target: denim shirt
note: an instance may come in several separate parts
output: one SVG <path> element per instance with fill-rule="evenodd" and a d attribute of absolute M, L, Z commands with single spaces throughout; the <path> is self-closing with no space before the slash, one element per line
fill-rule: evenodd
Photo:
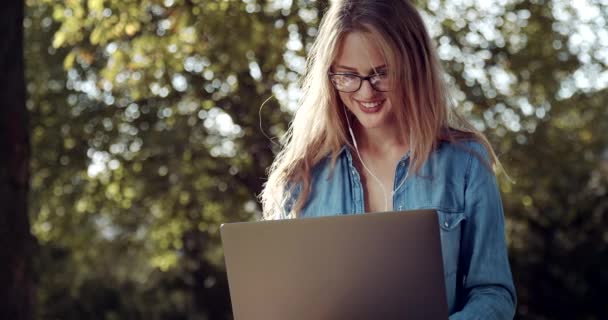
<path fill-rule="evenodd" d="M 456 143 L 443 143 L 433 152 L 417 174 L 410 174 L 393 196 L 393 210 L 400 211 L 422 209 L 435 209 L 438 215 L 448 307 L 450 320 L 465 319 L 513 319 L 515 311 L 516 296 L 507 254 L 502 203 L 495 176 L 488 164 L 488 153 L 480 143 L 471 141 Z M 313 168 L 310 196 L 299 217 L 310 217 L 347 214 L 359 214 L 365 211 L 364 192 L 359 173 L 353 164 L 353 156 L 348 147 L 343 147 L 338 157 L 331 175 L 331 161 L 328 157 Z M 409 152 L 397 163 L 393 188 L 397 188 L 406 175 L 409 164 Z M 296 187 L 290 198 L 292 204 L 298 193 Z"/>

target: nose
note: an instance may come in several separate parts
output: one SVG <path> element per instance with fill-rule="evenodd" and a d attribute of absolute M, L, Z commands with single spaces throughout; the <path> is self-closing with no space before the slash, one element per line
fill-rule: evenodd
<path fill-rule="evenodd" d="M 357 96 L 360 97 L 370 97 L 374 95 L 375 95 L 375 91 L 372 86 L 371 83 L 371 79 L 367 79 L 362 81 L 361 86 L 357 92 Z"/>

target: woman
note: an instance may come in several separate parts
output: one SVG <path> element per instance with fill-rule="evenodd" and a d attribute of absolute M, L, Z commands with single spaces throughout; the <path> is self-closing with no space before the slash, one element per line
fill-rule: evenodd
<path fill-rule="evenodd" d="M 439 63 L 420 15 L 407 0 L 342 0 L 333 2 L 321 22 L 319 33 L 310 52 L 307 72 L 303 84 L 303 99 L 290 128 L 287 141 L 271 167 L 268 181 L 261 196 L 265 218 L 306 217 L 396 210 L 435 209 L 438 213 L 450 319 L 512 319 L 515 311 L 516 297 L 507 255 L 502 204 L 492 167 L 500 167 L 495 155 L 485 137 L 451 111 Z"/>

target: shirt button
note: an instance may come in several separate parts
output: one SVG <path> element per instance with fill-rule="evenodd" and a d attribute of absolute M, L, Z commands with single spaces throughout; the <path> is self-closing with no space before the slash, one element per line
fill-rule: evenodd
<path fill-rule="evenodd" d="M 444 224 L 445 227 L 449 227 L 449 223 L 446 221 Z"/>

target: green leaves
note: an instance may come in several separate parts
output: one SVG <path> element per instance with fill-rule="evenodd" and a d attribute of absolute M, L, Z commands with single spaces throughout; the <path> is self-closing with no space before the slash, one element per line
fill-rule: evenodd
<path fill-rule="evenodd" d="M 205 1 L 29 0 L 25 24 L 28 91 L 33 153 L 30 210 L 34 232 L 41 245 L 38 264 L 55 268 L 39 268 L 41 317 L 76 319 L 101 317 L 144 318 L 197 317 L 228 318 L 229 308 L 218 230 L 220 223 L 255 219 L 260 209 L 256 200 L 273 157 L 271 144 L 261 130 L 278 138 L 287 129 L 304 55 L 327 3 L 319 1 Z M 604 43 L 600 27 L 594 41 L 585 38 L 586 30 L 608 18 L 602 10 L 590 19 L 566 2 L 506 1 L 500 6 L 477 2 L 428 1 L 420 4 L 438 48 L 457 107 L 489 136 L 515 185 L 501 180 L 512 263 L 519 294 L 519 318 L 598 318 L 607 312 L 599 298 L 608 278 L 604 269 L 608 252 L 605 237 L 608 179 L 605 171 L 608 123 L 605 105 L 606 89 L 601 87 Z M 85 298 L 68 299 L 66 291 Z"/>

